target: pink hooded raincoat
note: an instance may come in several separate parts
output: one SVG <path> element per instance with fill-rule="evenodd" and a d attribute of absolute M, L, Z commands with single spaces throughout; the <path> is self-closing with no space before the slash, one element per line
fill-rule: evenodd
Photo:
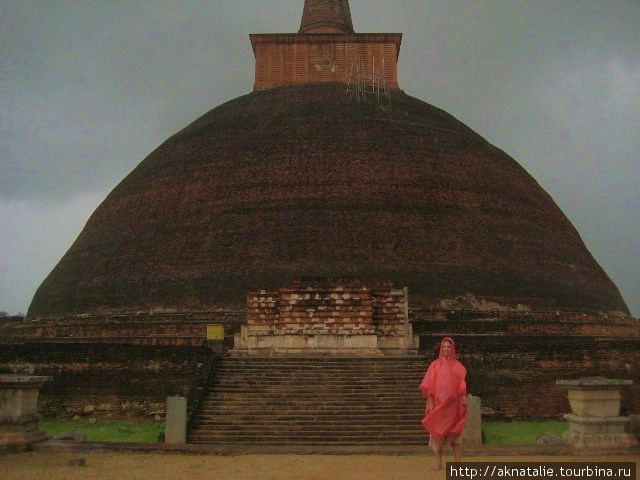
<path fill-rule="evenodd" d="M 467 420 L 467 406 L 462 404 L 461 398 L 467 396 L 466 385 L 466 369 L 457 359 L 455 351 L 455 344 L 453 340 L 447 337 L 442 340 L 440 345 L 439 358 L 431 362 L 420 386 L 423 397 L 433 396 L 433 410 L 427 411 L 422 423 L 425 429 L 431 436 L 432 441 L 437 444 L 461 434 Z M 442 345 L 444 341 L 449 341 L 452 346 L 448 360 L 443 354 Z"/>

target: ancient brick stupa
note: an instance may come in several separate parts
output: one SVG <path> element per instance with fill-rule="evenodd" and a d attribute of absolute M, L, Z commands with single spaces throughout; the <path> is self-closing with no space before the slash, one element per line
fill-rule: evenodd
<path fill-rule="evenodd" d="M 318 362 L 359 365 L 370 375 L 393 379 L 396 393 L 400 376 L 413 406 L 404 405 L 417 442 L 425 441 L 421 421 L 424 405 L 416 387 L 442 335 L 453 335 L 468 371 L 469 390 L 495 415 L 522 418 L 558 418 L 568 411 L 566 393 L 557 389 L 556 380 L 595 375 L 634 379 L 620 405 L 634 412 L 640 407 L 640 324 L 629 313 L 617 289 L 586 248 L 574 227 L 551 198 L 517 162 L 447 113 L 400 91 L 396 71 L 402 35 L 355 33 L 347 0 L 306 0 L 299 33 L 250 35 L 256 62 L 254 91 L 217 107 L 165 141 L 130 173 L 93 213 L 82 233 L 37 291 L 25 321 L 3 328 L 0 337 L 0 373 L 13 371 L 22 364 L 39 374 L 54 377 L 43 389 L 44 414 L 93 412 L 117 416 L 158 414 L 168 395 L 187 395 L 192 414 L 217 375 L 242 378 L 235 366 L 254 367 L 248 351 L 258 353 L 259 376 L 289 361 L 316 374 Z M 371 357 L 379 352 L 390 373 L 380 373 Z M 396 441 L 375 428 L 369 441 Z M 196 431 L 190 441 L 211 441 L 213 433 Z M 316 354 L 315 361 L 298 362 L 293 353 Z M 337 404 L 325 409 L 330 412 L 348 411 L 339 395 Z M 257 432 L 259 444 L 267 441 L 252 420 L 246 432 Z M 237 402 L 244 418 L 255 418 L 243 408 L 255 400 Z M 386 423 L 396 425 L 398 418 L 385 406 Z M 289 423 L 284 420 L 283 432 L 304 431 Z M 236 436 L 239 426 L 224 419 Z"/>
<path fill-rule="evenodd" d="M 39 288 L 28 311 L 29 318 L 66 317 L 80 314 L 152 311 L 177 312 L 244 308 L 247 292 L 261 288 L 274 288 L 300 276 L 354 276 L 369 284 L 387 280 L 409 288 L 410 305 L 434 308 L 465 294 L 502 307 L 550 311 L 629 312 L 618 290 L 587 249 L 575 228 L 542 187 L 512 158 L 447 113 L 399 90 L 396 70 L 402 34 L 354 34 L 348 1 L 306 0 L 299 34 L 251 34 L 256 63 L 254 91 L 217 107 L 165 141 L 141 162 L 109 195 L 90 218 L 79 237 Z"/>

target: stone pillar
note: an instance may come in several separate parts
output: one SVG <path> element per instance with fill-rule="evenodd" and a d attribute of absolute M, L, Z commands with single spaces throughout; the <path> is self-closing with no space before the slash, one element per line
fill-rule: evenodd
<path fill-rule="evenodd" d="M 464 445 L 482 445 L 481 410 L 481 398 L 470 394 L 467 397 L 467 421 L 463 432 L 462 441 Z"/>
<path fill-rule="evenodd" d="M 626 431 L 629 421 L 629 417 L 620 416 L 620 387 L 633 384 L 631 380 L 615 379 L 609 379 L 602 377 L 588 377 L 575 380 L 557 380 L 556 384 L 567 389 L 572 413 L 563 416 L 569 423 L 569 430 L 563 434 L 563 442 L 579 450 L 591 449 L 601 451 L 612 451 L 637 445 L 635 437 Z"/>
<path fill-rule="evenodd" d="M 53 377 L 10 374 L 1 374 L 0 379 L 0 450 L 4 447 L 19 448 L 25 448 L 29 445 L 46 440 L 50 438 L 46 432 L 38 430 L 39 417 L 38 413 L 38 404 L 39 390 L 45 382 L 50 381 Z"/>
<path fill-rule="evenodd" d="M 177 396 L 167 397 L 167 403 L 165 425 L 165 443 L 174 445 L 179 444 L 186 444 L 187 408 L 187 400 L 185 397 Z"/>

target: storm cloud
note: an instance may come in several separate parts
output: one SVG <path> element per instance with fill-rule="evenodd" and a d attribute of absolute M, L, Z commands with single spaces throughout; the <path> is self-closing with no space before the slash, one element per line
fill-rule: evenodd
<path fill-rule="evenodd" d="M 304 1 L 128 0 L 20 0 L 0 0 L 0 277 L 0 311 L 25 312 L 36 289 L 78 235 L 89 216 L 114 186 L 160 143 L 205 112 L 252 89 L 255 66 L 248 33 L 297 32 Z M 640 316 L 640 220 L 638 215 L 640 154 L 640 2 L 623 0 L 527 0 L 350 0 L 352 17 L 356 32 L 403 32 L 399 64 L 399 84 L 407 93 L 446 110 L 514 158 L 536 178 L 574 224 L 593 255 L 618 286 L 633 315 Z"/>

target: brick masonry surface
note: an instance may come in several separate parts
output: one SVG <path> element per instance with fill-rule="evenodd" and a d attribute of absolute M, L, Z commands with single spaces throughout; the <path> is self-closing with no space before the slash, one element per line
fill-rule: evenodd
<path fill-rule="evenodd" d="M 444 111 L 395 90 L 390 105 L 349 100 L 343 85 L 316 84 L 276 88 L 249 94 L 215 108 L 163 143 L 118 185 L 92 215 L 80 236 L 38 289 L 27 314 L 30 319 L 86 313 L 244 309 L 247 293 L 261 287 L 272 291 L 294 276 L 355 275 L 371 286 L 384 279 L 409 288 L 413 305 L 431 307 L 471 291 L 478 299 L 509 305 L 514 299 L 533 310 L 628 312 L 619 292 L 588 251 L 575 229 L 550 197 L 518 163 Z"/>
<path fill-rule="evenodd" d="M 392 89 L 398 89 L 397 62 L 402 35 L 396 34 L 252 34 L 251 38 L 256 60 L 254 90 L 262 90 L 287 85 L 330 82 L 356 83 L 355 73 L 358 69 L 372 76 L 374 72 L 384 76 L 386 86 Z"/>
<path fill-rule="evenodd" d="M 405 335 L 407 328 L 407 313 L 406 305 L 407 297 L 405 291 L 391 285 L 378 285 L 371 288 L 355 278 L 344 281 L 334 279 L 312 280 L 297 279 L 292 283 L 275 291 L 259 291 L 249 293 L 247 297 L 247 328 L 253 332 L 290 333 L 367 334 L 381 333 Z"/>
<path fill-rule="evenodd" d="M 212 353 L 208 348 L 113 344 L 68 344 L 41 343 L 37 344 L 3 345 L 0 349 L 0 373 L 21 372 L 27 370 L 38 375 L 51 375 L 54 379 L 41 388 L 39 413 L 49 417 L 97 416 L 101 417 L 154 419 L 156 415 L 164 416 L 166 397 L 175 395 L 188 396 L 191 410 L 197 402 L 197 392 L 206 384 Z M 92 405 L 93 409 L 84 410 Z"/>

